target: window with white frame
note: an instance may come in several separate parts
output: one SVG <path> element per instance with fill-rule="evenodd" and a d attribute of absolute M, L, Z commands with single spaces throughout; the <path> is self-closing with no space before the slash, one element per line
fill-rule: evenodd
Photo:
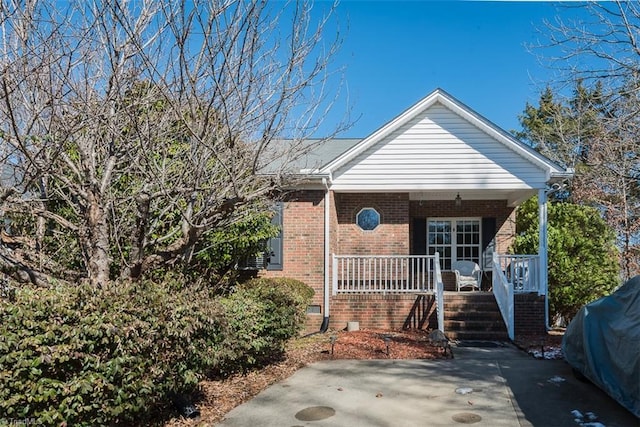
<path fill-rule="evenodd" d="M 380 215 L 376 209 L 372 208 L 362 208 L 356 215 L 356 223 L 362 230 L 367 231 L 371 231 L 378 227 L 380 223 Z"/>
<path fill-rule="evenodd" d="M 476 218 L 431 218 L 427 220 L 427 246 L 428 252 L 431 256 L 437 252 L 440 254 L 440 265 L 443 270 L 450 270 L 453 262 L 463 260 L 467 260 L 475 262 L 479 264 L 481 251 L 481 232 L 480 228 L 481 220 Z"/>

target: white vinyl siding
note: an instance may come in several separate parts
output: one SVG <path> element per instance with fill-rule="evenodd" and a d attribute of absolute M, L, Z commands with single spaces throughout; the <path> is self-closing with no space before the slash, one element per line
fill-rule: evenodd
<path fill-rule="evenodd" d="M 421 190 L 518 190 L 544 187 L 546 179 L 545 171 L 442 105 L 436 103 L 388 135 L 334 172 L 332 188 L 336 190 L 414 191 Z"/>

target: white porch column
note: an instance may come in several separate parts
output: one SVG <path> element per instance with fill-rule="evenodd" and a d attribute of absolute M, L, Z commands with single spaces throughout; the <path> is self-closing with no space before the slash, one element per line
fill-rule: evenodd
<path fill-rule="evenodd" d="M 539 222 L 539 250 L 538 250 L 540 266 L 540 274 L 539 295 L 544 295 L 545 301 L 545 327 L 549 330 L 548 287 L 548 237 L 547 226 L 548 222 L 547 201 L 547 193 L 545 189 L 539 189 L 538 194 Z"/>
<path fill-rule="evenodd" d="M 540 259 L 540 283 L 539 294 L 547 295 L 548 281 L 548 250 L 547 227 L 548 218 L 547 211 L 547 194 L 545 189 L 539 189 L 538 194 L 539 222 L 539 248 L 538 252 Z"/>

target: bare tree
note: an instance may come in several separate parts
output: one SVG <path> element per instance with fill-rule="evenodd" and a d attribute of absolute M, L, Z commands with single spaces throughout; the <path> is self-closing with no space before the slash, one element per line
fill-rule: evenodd
<path fill-rule="evenodd" d="M 577 127 L 569 137 L 556 123 L 568 122 L 557 117 L 550 120 L 557 133 L 564 135 L 563 140 L 572 141 L 573 145 L 564 150 L 572 159 L 569 165 L 576 167 L 576 177 L 573 184 L 573 196 L 576 201 L 597 206 L 607 221 L 617 231 L 623 277 L 628 278 L 640 272 L 640 115 L 640 8 L 638 3 L 625 1 L 599 2 L 590 1 L 587 5 L 566 6 L 570 9 L 576 7 L 575 19 L 547 23 L 548 42 L 545 58 L 565 77 L 557 80 L 562 85 L 568 83 L 583 89 L 589 87 L 598 89 L 598 97 L 576 97 L 564 104 L 574 114 L 569 118 L 570 123 L 586 122 L 589 129 Z M 583 103 L 581 110 L 570 104 L 577 100 Z M 556 86 L 557 93 L 561 93 L 563 88 Z M 560 113 L 565 119 L 569 116 L 566 112 Z M 586 116 L 582 111 L 594 113 Z"/>
<path fill-rule="evenodd" d="M 327 6 L 326 15 L 311 18 L 312 4 L 230 0 L 82 0 L 66 2 L 27 0 L 5 1 L 0 8 L 0 163 L 2 167 L 1 207 L 6 219 L 0 251 L 0 269 L 16 278 L 36 282 L 87 279 L 95 285 L 105 285 L 114 276 L 137 277 L 156 266 L 182 262 L 192 256 L 197 243 L 208 230 L 226 225 L 263 206 L 266 196 L 278 188 L 288 173 L 288 162 L 304 154 L 302 140 L 313 133 L 338 94 L 327 90 L 327 82 L 333 77 L 330 62 L 339 44 L 337 36 L 324 43 L 324 30 L 333 9 Z"/>
<path fill-rule="evenodd" d="M 602 130 L 590 138 L 587 162 L 578 175 L 574 196 L 580 202 L 594 204 L 599 207 L 606 221 L 617 232 L 618 244 L 623 278 L 628 279 L 640 273 L 640 98 L 635 83 L 632 90 L 621 94 L 609 107 L 608 114 L 599 120 Z"/>

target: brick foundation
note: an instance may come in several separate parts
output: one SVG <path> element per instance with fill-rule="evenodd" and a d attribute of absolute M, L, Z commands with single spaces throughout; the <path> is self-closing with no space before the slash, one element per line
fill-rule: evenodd
<path fill-rule="evenodd" d="M 435 304 L 433 295 L 408 295 L 404 294 L 394 295 L 338 295 L 331 298 L 330 327 L 336 329 L 345 329 L 348 321 L 358 321 L 361 329 L 388 329 L 397 330 L 405 328 L 416 328 L 427 329 L 436 327 Z"/>
<path fill-rule="evenodd" d="M 339 295 L 331 297 L 331 310 L 329 327 L 338 330 L 345 329 L 348 321 L 358 321 L 361 329 L 383 329 L 387 330 L 414 329 L 437 329 L 437 320 L 434 295 L 424 295 L 406 294 L 392 295 L 361 294 L 357 295 Z M 545 309 L 544 297 L 536 294 L 515 294 L 515 336 L 537 335 L 546 334 L 544 313 Z M 323 319 L 322 315 L 315 314 L 307 316 L 305 333 L 311 333 L 319 330 Z"/>
<path fill-rule="evenodd" d="M 323 314 L 307 314 L 306 319 L 305 327 L 301 334 L 304 335 L 312 333 L 319 331 L 322 324 L 323 318 Z"/>
<path fill-rule="evenodd" d="M 517 294 L 514 296 L 515 334 L 516 337 L 526 335 L 537 335 L 546 333 L 545 316 L 545 301 L 544 296 L 539 296 L 534 293 L 529 294 Z"/>

